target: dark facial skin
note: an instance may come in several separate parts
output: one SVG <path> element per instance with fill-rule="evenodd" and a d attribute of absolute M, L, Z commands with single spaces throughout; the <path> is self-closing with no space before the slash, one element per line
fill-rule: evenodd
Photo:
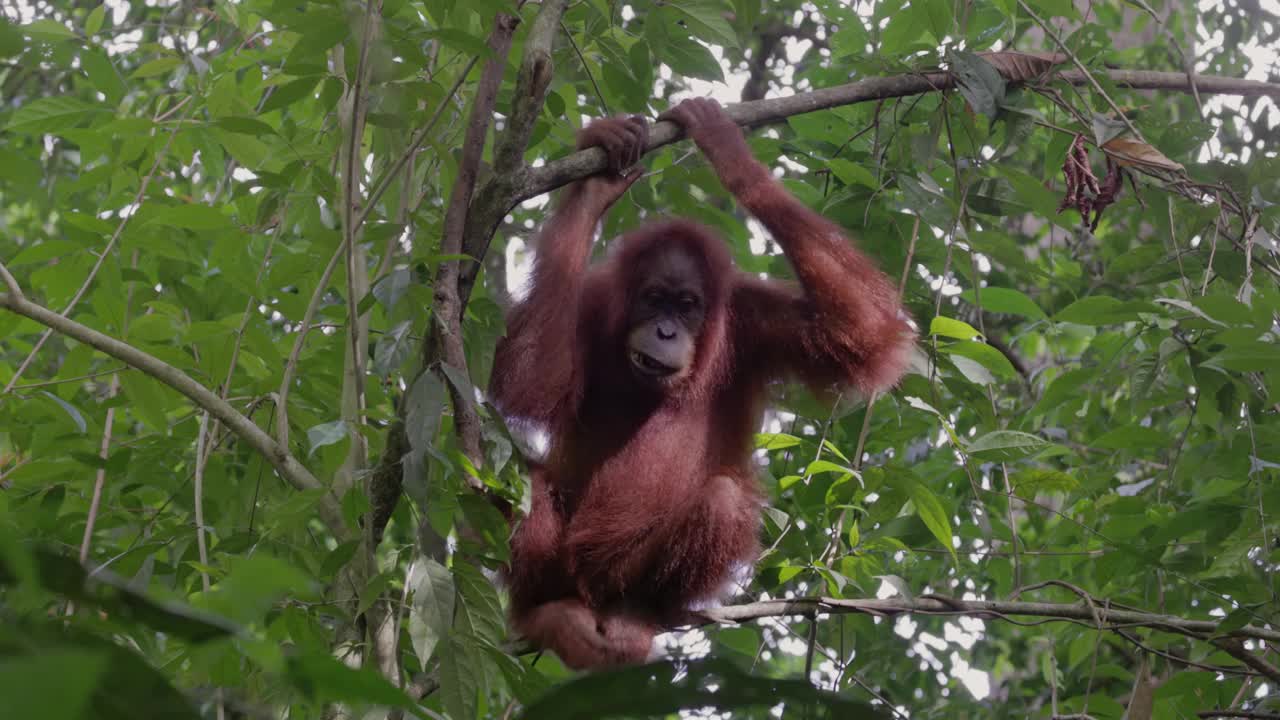
<path fill-rule="evenodd" d="M 647 260 L 638 276 L 643 278 L 630 301 L 627 344 L 628 360 L 636 376 L 644 382 L 660 386 L 668 385 L 687 376 L 692 368 L 698 336 L 705 318 L 705 286 L 700 268 L 694 259 L 684 252 L 672 251 L 659 253 Z"/>

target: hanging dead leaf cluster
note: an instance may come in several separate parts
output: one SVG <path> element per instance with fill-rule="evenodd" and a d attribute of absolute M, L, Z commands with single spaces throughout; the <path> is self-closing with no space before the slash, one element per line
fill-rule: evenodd
<path fill-rule="evenodd" d="M 1069 208 L 1076 208 L 1091 231 L 1096 230 L 1104 209 L 1116 201 L 1123 184 L 1124 171 L 1108 154 L 1106 158 L 1107 173 L 1100 183 L 1092 171 L 1083 135 L 1077 135 L 1067 153 L 1062 169 L 1066 179 L 1066 190 L 1062 201 L 1057 208 L 1059 213 Z"/>

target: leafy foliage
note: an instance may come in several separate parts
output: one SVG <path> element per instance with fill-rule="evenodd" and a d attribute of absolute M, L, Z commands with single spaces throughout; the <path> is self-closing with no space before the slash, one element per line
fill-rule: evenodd
<path fill-rule="evenodd" d="M 483 459 L 461 452 L 447 398 L 483 386 L 504 303 L 519 289 L 542 200 L 513 207 L 498 231 L 464 319 L 468 371 L 420 372 L 434 304 L 443 220 L 495 12 L 516 12 L 522 21 L 497 100 L 504 124 L 517 112 L 517 66 L 544 9 L 558 3 L 427 2 L 335 3 L 10 3 L 0 25 L 0 258 L 29 299 L 153 355 L 228 400 L 320 481 L 308 490 L 284 483 L 267 457 L 162 381 L 13 312 L 0 315 L 0 695 L 16 718 L 359 715 L 369 708 L 453 718 L 647 715 L 701 707 L 751 718 L 817 706 L 840 718 L 895 709 L 912 717 L 1185 717 L 1223 707 L 1278 712 L 1277 685 L 1209 637 L 1077 621 L 1022 626 L 998 617 L 787 616 L 694 631 L 669 648 L 676 662 L 572 681 L 553 658 L 522 654 L 507 636 L 495 571 L 507 557 L 504 521 L 476 487 L 521 506 L 528 493 L 514 449 L 527 440 L 482 409 Z M 550 84 L 522 157 L 531 163 L 565 156 L 584 117 L 663 111 L 674 97 L 733 87 L 750 99 L 947 66 L 959 88 L 793 116 L 751 136 L 752 148 L 800 198 L 849 229 L 902 287 L 922 339 L 916 370 L 892 394 L 825 405 L 795 388 L 782 388 L 758 443 L 769 498 L 762 559 L 744 597 L 1031 599 L 1220 621 L 1218 632 L 1276 626 L 1280 588 L 1280 405 L 1280 180 L 1274 99 L 1130 93 L 1107 79 L 1106 66 L 1176 71 L 1280 81 L 1248 53 L 1280 43 L 1280 21 L 1255 5 L 1077 4 L 1053 0 L 816 2 L 574 2 L 555 25 Z M 743 269 L 787 275 L 786 261 L 744 219 L 705 163 L 679 144 L 645 157 L 645 176 L 607 218 L 605 238 L 658 214 L 687 216 L 721 230 Z M 1062 171 L 1078 135 L 1099 179 L 1110 156 L 1131 178 L 1091 232 L 1075 203 L 1059 212 L 1069 181 Z M 1094 70 L 1097 84 L 1038 83 L 1048 66 L 1075 68 Z M 354 128 L 358 176 L 345 184 L 343 159 Z M 441 118 L 404 164 L 416 133 L 437 110 Z M 369 538 L 371 516 L 391 518 L 380 545 Z M 1243 647 L 1274 666 L 1260 640 Z M 92 573 L 69 559 L 81 549 Z"/>

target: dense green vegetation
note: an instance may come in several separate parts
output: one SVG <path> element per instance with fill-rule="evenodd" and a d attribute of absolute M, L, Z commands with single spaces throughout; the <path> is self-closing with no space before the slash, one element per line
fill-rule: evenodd
<path fill-rule="evenodd" d="M 717 706 L 734 717 L 803 716 L 806 704 L 852 718 L 873 705 L 887 717 L 1185 718 L 1227 708 L 1280 718 L 1280 482 L 1280 168 L 1276 85 L 1247 97 L 1212 94 L 1213 77 L 1127 90 L 1115 68 L 1280 82 L 1276 4 L 1083 4 L 1063 0 L 649 1 L 480 0 L 45 2 L 0 5 L 0 660 L 0 715 L 25 718 L 266 717 L 605 717 Z M 828 598 L 797 607 L 740 607 L 747 623 L 713 625 L 670 639 L 671 664 L 575 680 L 550 656 L 523 655 L 508 636 L 495 572 L 507 556 L 506 525 L 476 487 L 521 501 L 526 487 L 510 437 L 472 391 L 484 386 L 505 303 L 519 289 L 547 190 L 583 173 L 581 159 L 560 163 L 585 118 L 627 112 L 655 116 L 676 98 L 713 92 L 729 103 L 940 69 L 954 70 L 960 89 L 878 98 L 804 114 L 781 110 L 750 142 L 797 196 L 847 228 L 901 286 L 922 338 L 915 371 L 891 394 L 828 405 L 784 387 L 760 437 L 768 550 L 735 605 L 776 598 Z M 778 249 L 753 229 L 688 142 L 647 155 L 646 173 L 607 219 L 606 239 L 656 214 L 691 217 L 721 230 L 742 267 L 781 276 L 790 272 Z M 464 139 L 471 112 L 488 124 L 481 167 L 467 169 Z M 1012 49 L 1052 53 L 1077 82 L 1054 80 L 1047 58 L 974 54 Z M 489 39 L 502 12 L 517 18 L 510 50 Z M 1077 198 L 1113 200 L 1090 231 Z M 485 68 L 499 82 L 495 98 L 479 91 Z"/>

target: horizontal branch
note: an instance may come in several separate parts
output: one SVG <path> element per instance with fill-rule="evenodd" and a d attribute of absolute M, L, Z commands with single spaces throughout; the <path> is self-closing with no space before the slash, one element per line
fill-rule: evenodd
<path fill-rule="evenodd" d="M 320 482 L 284 448 L 279 445 L 250 419 L 235 409 L 232 405 L 179 369 L 133 346 L 88 327 L 29 300 L 22 295 L 11 275 L 0 264 L 0 278 L 4 279 L 8 292 L 0 294 L 0 306 L 98 350 L 139 370 L 177 391 L 224 424 L 238 437 L 263 456 L 288 483 L 298 490 L 322 489 Z M 340 509 L 333 497 L 322 496 L 319 506 L 321 516 L 335 534 L 342 535 L 344 526 Z"/>
<path fill-rule="evenodd" d="M 791 116 L 852 104 L 921 94 L 954 88 L 954 80 L 949 72 L 933 72 L 870 79 L 783 97 L 739 103 L 726 107 L 727 114 L 740 126 L 753 127 L 780 122 Z M 574 153 L 537 168 L 526 168 L 511 180 L 515 189 L 513 204 L 604 170 L 607 166 L 605 151 L 597 147 Z M 1193 86 L 1185 73 L 1125 70 L 1094 71 L 1094 76 L 1133 90 L 1165 90 L 1190 92 Z M 1201 94 L 1220 94 L 1244 96 L 1265 96 L 1280 99 L 1280 84 L 1225 77 L 1195 75 L 1194 87 Z M 654 124 L 649 135 L 648 152 L 683 139 L 683 132 L 675 123 L 665 121 Z M 1056 78 L 1077 85 L 1088 84 L 1087 76 L 1077 69 L 1057 73 Z"/>
<path fill-rule="evenodd" d="M 869 614 L 881 616 L 904 614 L 959 615 L 994 617 L 1031 617 L 1096 623 L 1146 627 L 1197 636 L 1220 635 L 1224 637 L 1280 642 L 1280 631 L 1248 625 L 1220 634 L 1217 621 L 1191 620 L 1175 616 L 1125 609 L 1108 608 L 1101 600 L 1094 604 L 1005 601 L 955 600 L 930 597 L 875 599 L 845 599 L 821 597 L 783 600 L 768 600 L 704 610 L 700 614 L 711 622 L 740 622 L 769 617 L 823 614 Z"/>

